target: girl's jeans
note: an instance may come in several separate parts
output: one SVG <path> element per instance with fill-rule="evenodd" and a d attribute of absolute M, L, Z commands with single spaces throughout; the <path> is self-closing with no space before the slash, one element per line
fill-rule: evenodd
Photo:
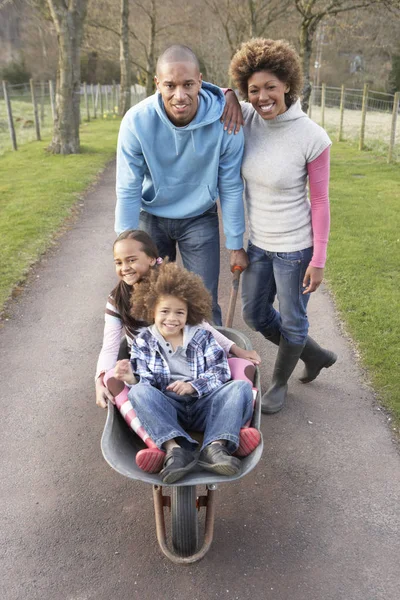
<path fill-rule="evenodd" d="M 204 432 L 204 436 L 202 448 L 216 440 L 226 440 L 228 449 L 231 453 L 235 451 L 239 444 L 239 435 L 241 427 L 251 418 L 253 410 L 252 388 L 248 382 L 236 380 L 227 383 L 210 393 L 199 398 L 186 395 L 181 396 L 169 391 L 164 393 L 151 385 L 139 383 L 131 388 L 128 396 L 144 428 L 160 449 L 164 442 L 175 438 L 180 445 L 188 449 L 194 449 L 197 443 L 186 431 L 190 430 Z"/>
<path fill-rule="evenodd" d="M 312 247 L 300 251 L 290 252 L 272 252 L 266 251 L 256 246 L 249 241 L 247 251 L 250 264 L 242 276 L 242 291 L 243 317 L 246 323 L 253 329 L 260 332 L 267 337 L 279 330 L 289 343 L 300 345 L 305 343 L 308 332 L 307 306 L 310 294 L 303 295 L 303 279 L 312 256 Z M 279 305 L 279 312 L 274 308 L 273 303 L 277 295 Z"/>

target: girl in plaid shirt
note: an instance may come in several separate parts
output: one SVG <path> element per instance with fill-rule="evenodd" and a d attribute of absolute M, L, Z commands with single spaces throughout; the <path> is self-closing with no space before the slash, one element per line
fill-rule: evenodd
<path fill-rule="evenodd" d="M 169 484 L 176 482 L 197 465 L 212 472 L 224 475 L 236 475 L 240 470 L 240 460 L 232 454 L 238 449 L 240 428 L 252 417 L 252 389 L 248 382 L 236 380 L 230 381 L 230 372 L 226 355 L 209 331 L 203 328 L 202 321 L 208 318 L 211 312 L 211 298 L 200 277 L 179 267 L 174 263 L 165 263 L 151 273 L 148 279 L 135 289 L 132 313 L 135 319 L 153 324 L 143 329 L 133 341 L 130 359 L 118 361 L 113 376 L 131 386 L 129 398 L 139 419 L 159 450 L 167 452 L 160 475 L 164 483 Z M 205 433 L 199 457 L 194 453 L 198 444 L 188 433 L 188 429 Z"/>

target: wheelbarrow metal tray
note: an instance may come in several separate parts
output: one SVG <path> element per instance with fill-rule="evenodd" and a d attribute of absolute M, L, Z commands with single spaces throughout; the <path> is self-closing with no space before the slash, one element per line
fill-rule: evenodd
<path fill-rule="evenodd" d="M 143 481 L 155 485 L 163 485 L 158 474 L 150 474 L 143 471 L 136 465 L 135 458 L 137 452 L 145 447 L 142 442 L 137 436 L 127 425 L 115 406 L 109 402 L 107 418 L 101 441 L 101 447 L 104 458 L 112 468 L 121 474 L 131 479 Z M 227 482 L 239 479 L 251 471 L 257 464 L 261 457 L 263 449 L 262 435 L 260 444 L 250 456 L 241 459 L 242 467 L 240 473 L 234 476 L 220 476 L 199 469 L 192 472 L 173 485 L 178 486 L 207 485 Z M 251 344 L 247 337 L 238 331 L 229 328 L 217 327 L 221 332 L 238 345 L 247 349 L 251 349 Z M 261 395 L 259 370 L 256 368 L 256 379 L 254 384 L 258 391 L 251 426 L 260 429 L 261 411 L 260 399 Z"/>

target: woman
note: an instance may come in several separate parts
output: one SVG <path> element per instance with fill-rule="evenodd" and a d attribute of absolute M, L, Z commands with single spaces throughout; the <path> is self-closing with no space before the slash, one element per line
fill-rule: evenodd
<path fill-rule="evenodd" d="M 317 377 L 322 368 L 328 368 L 338 359 L 334 353 L 323 349 L 308 335 L 307 305 L 310 294 L 318 288 L 323 279 L 329 230 L 329 155 L 331 142 L 326 132 L 302 112 L 299 97 L 302 86 L 302 75 L 299 57 L 287 42 L 257 38 L 244 43 L 234 56 L 230 66 L 231 75 L 241 93 L 249 101 L 242 104 L 244 122 L 245 150 L 242 166 L 249 224 L 249 239 L 248 248 L 249 266 L 242 275 L 243 315 L 247 324 L 279 347 L 270 387 L 262 399 L 262 412 L 273 413 L 280 411 L 286 398 L 288 380 L 300 358 L 305 362 L 305 370 L 300 379 L 305 384 Z M 227 103 L 236 103 L 236 98 L 232 92 L 227 92 Z M 276 295 L 279 302 L 279 312 L 272 306 Z M 307 194 L 307 181 L 310 189 L 310 201 Z"/>

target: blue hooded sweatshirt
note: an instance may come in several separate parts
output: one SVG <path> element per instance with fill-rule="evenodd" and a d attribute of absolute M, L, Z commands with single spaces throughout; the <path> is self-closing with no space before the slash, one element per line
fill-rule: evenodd
<path fill-rule="evenodd" d="M 245 228 L 243 197 L 243 185 L 240 172 L 244 145 L 242 129 L 237 135 L 228 135 L 220 121 L 225 104 L 223 92 L 216 86 L 203 82 L 199 94 L 199 106 L 194 118 L 186 127 L 176 127 L 167 117 L 161 96 L 158 92 L 131 108 L 123 118 L 119 133 L 117 153 L 117 171 L 116 190 L 117 196 L 115 228 L 117 233 L 138 227 L 140 209 L 156 216 L 179 219 L 195 217 L 210 209 L 220 197 L 226 245 L 228 249 L 240 249 L 243 245 L 243 235 Z"/>

